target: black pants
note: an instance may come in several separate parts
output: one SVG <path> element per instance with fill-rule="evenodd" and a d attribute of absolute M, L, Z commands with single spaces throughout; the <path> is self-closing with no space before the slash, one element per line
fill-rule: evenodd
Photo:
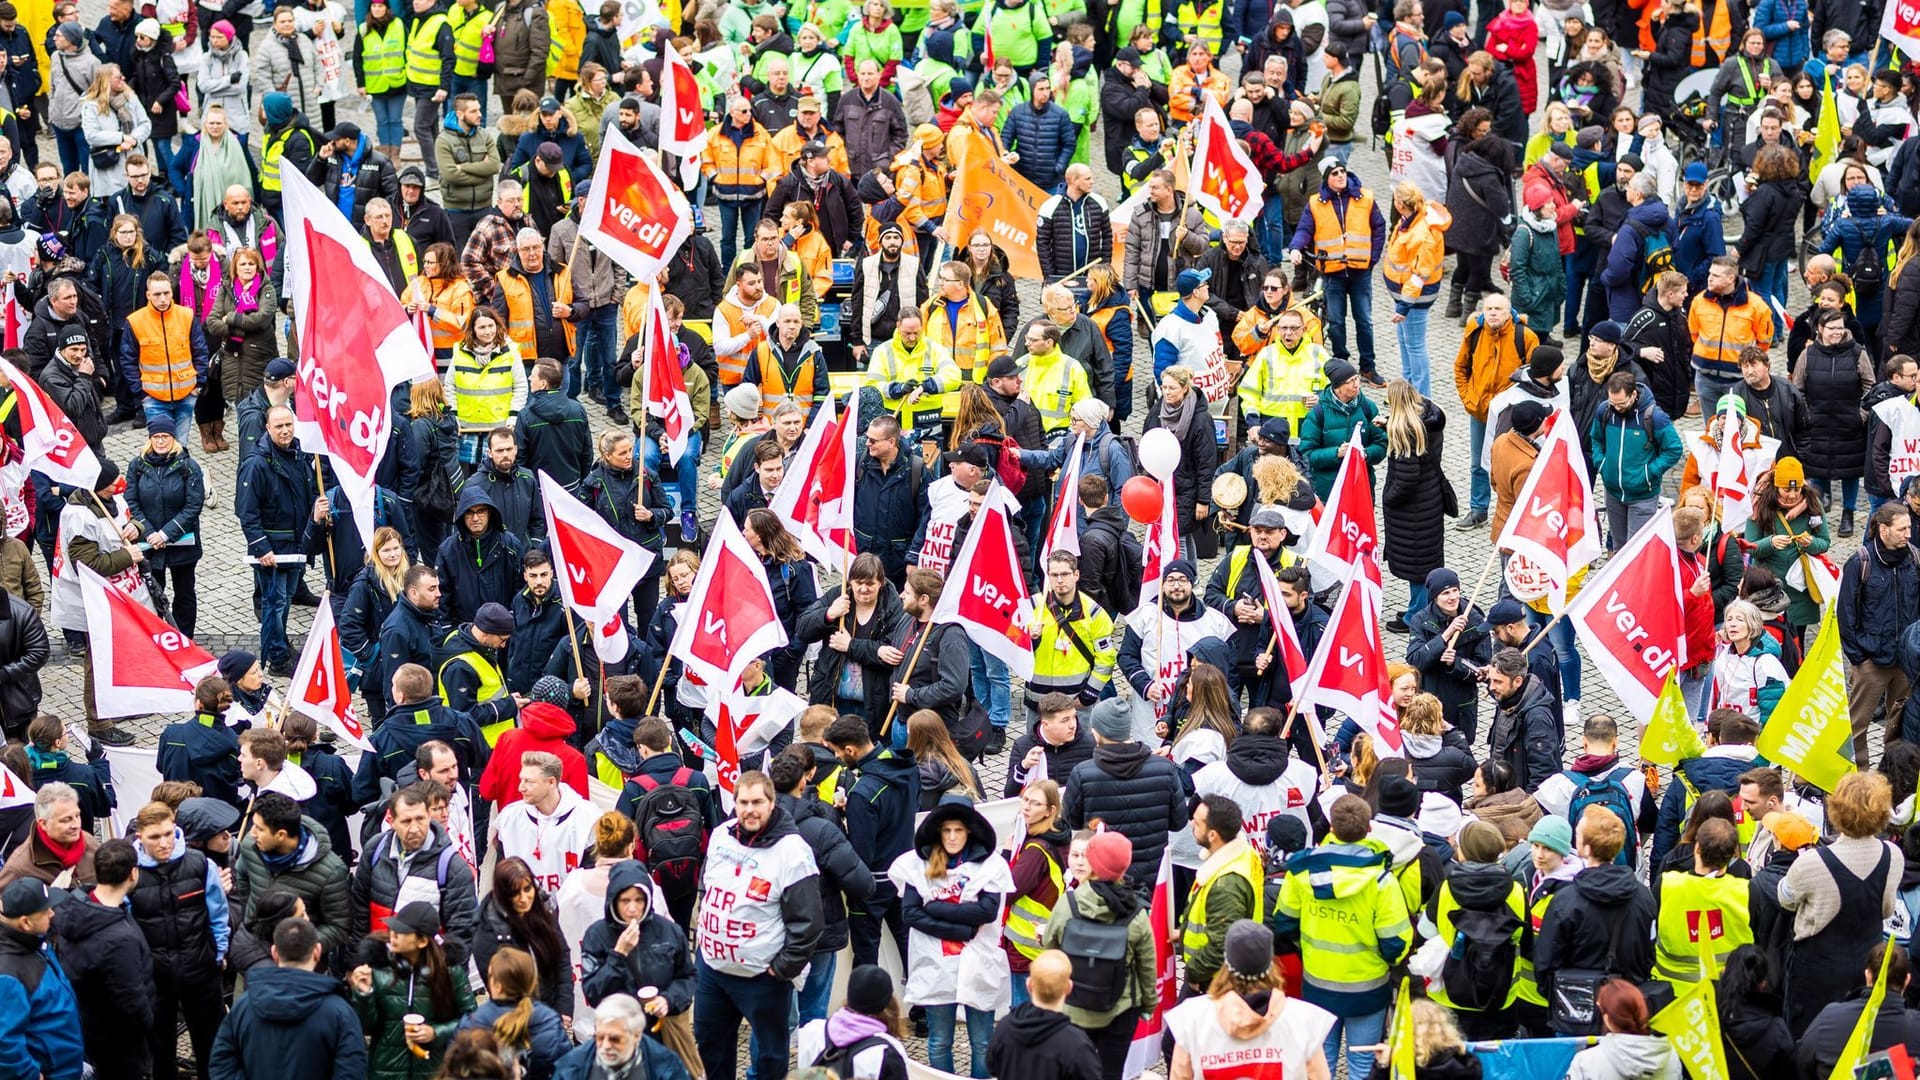
<path fill-rule="evenodd" d="M 1139 1007 L 1131 1007 L 1118 1014 L 1105 1028 L 1084 1029 L 1099 1054 L 1102 1080 L 1122 1080 L 1135 1032 L 1141 1016 Z"/>
<path fill-rule="evenodd" d="M 188 637 L 192 637 L 197 623 L 197 595 L 195 585 L 196 563 L 185 563 L 157 569 L 153 579 L 164 588 L 175 627 Z"/>
<path fill-rule="evenodd" d="M 177 1014 L 185 1017 L 198 1075 L 206 1078 L 211 1047 L 225 1012 L 220 979 L 212 973 L 200 978 L 178 979 L 160 976 L 156 971 L 154 1020 L 148 1036 L 153 1080 L 177 1080 Z"/>
<path fill-rule="evenodd" d="M 861 905 L 862 911 L 849 907 L 848 922 L 853 961 L 856 966 L 878 963 L 883 928 L 891 932 L 903 961 L 907 954 L 906 928 L 898 894 L 890 881 L 876 879 L 874 891 Z"/>
<path fill-rule="evenodd" d="M 1458 252 L 1456 272 L 1462 280 L 1465 294 L 1471 300 L 1496 291 L 1491 275 L 1493 253 L 1473 254 Z"/>

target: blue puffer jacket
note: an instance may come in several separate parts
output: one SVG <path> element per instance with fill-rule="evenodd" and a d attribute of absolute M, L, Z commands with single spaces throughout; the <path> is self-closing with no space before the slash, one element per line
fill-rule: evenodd
<path fill-rule="evenodd" d="M 1856 279 L 1855 270 L 1868 255 L 1880 261 L 1883 281 L 1892 277 L 1887 261 L 1890 252 L 1897 251 L 1899 243 L 1913 223 L 1913 219 L 1891 213 L 1881 213 L 1883 195 L 1876 189 L 1862 183 L 1846 193 L 1847 216 L 1840 218 L 1827 230 L 1822 250 L 1830 254 L 1837 252 L 1843 270 Z M 1861 325 L 1870 329 L 1877 326 L 1881 320 L 1887 288 L 1883 285 L 1877 292 L 1856 288 L 1856 314 Z"/>
<path fill-rule="evenodd" d="M 40 938 L 0 924 L 0 1077 L 24 1080 L 42 1076 L 49 1080 L 79 1080 L 83 1071 L 83 1038 L 78 1005 L 73 989 L 51 948 Z"/>
<path fill-rule="evenodd" d="M 1063 181 L 1065 168 L 1070 164 L 1077 137 L 1075 126 L 1066 111 L 1057 103 L 1051 101 L 1039 108 L 1028 102 L 1023 102 L 1010 109 L 1001 132 L 1004 147 L 1019 154 L 1014 169 L 1044 191 L 1052 192 Z"/>
<path fill-rule="evenodd" d="M 1738 796 L 1738 776 L 1762 763 L 1751 747 L 1726 746 L 1711 748 L 1706 755 L 1681 761 L 1663 795 L 1654 832 L 1650 866 L 1660 866 L 1677 843 L 1694 797 L 1709 790 L 1723 791 L 1734 797 Z"/>
<path fill-rule="evenodd" d="M 310 521 L 315 495 L 314 479 L 309 457 L 295 445 L 283 449 L 273 444 L 271 434 L 261 435 L 257 451 L 239 465 L 234 508 L 247 544 L 247 555 L 256 558 L 271 553 L 295 555 L 302 554 L 305 522 Z"/>
<path fill-rule="evenodd" d="M 1698 204 L 1682 204 L 1677 217 L 1678 236 L 1673 256 L 1675 270 L 1687 275 L 1691 288 L 1696 292 L 1704 288 L 1709 265 L 1712 259 L 1726 253 L 1723 225 L 1723 210 L 1717 198 L 1708 195 Z"/>
<path fill-rule="evenodd" d="M 1643 293 L 1637 284 L 1646 237 L 1658 233 L 1666 233 L 1670 243 L 1675 239 L 1672 217 L 1668 207 L 1655 197 L 1630 209 L 1625 221 L 1617 231 L 1600 275 L 1602 285 L 1607 289 L 1609 317 L 1624 325 L 1640 307 Z"/>
<path fill-rule="evenodd" d="M 1650 388 L 1640 383 L 1632 409 L 1624 415 L 1603 400 L 1588 422 L 1588 439 L 1594 471 L 1610 495 L 1630 503 L 1653 499 L 1659 494 L 1664 474 L 1681 461 L 1685 450 L 1672 422 L 1654 402 Z"/>
<path fill-rule="evenodd" d="M 1809 6 L 1808 0 L 1761 0 L 1753 10 L 1752 25 L 1762 32 L 1771 49 L 1771 58 L 1786 71 L 1804 64 L 1811 57 Z M 1798 29 L 1788 29 L 1789 21 L 1799 23 Z"/>

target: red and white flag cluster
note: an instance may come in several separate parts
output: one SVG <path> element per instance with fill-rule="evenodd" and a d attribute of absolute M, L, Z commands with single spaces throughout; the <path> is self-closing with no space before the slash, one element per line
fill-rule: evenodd
<path fill-rule="evenodd" d="M 1496 544 L 1497 549 L 1515 553 L 1541 569 L 1550 583 L 1546 597 L 1554 612 L 1565 608 L 1571 579 L 1605 551 L 1597 521 L 1597 503 L 1573 421 L 1564 409 L 1552 415 L 1545 439 Z"/>
<path fill-rule="evenodd" d="M 216 659 L 138 600 L 81 564 L 69 563 L 63 572 L 77 575 L 87 617 L 96 713 L 101 718 L 135 716 L 164 712 L 191 712 L 195 707 L 193 691 L 200 679 L 215 671 Z"/>
<path fill-rule="evenodd" d="M 817 410 L 768 508 L 781 517 L 804 551 L 825 567 L 842 568 L 858 554 L 853 529 L 853 513 L 855 470 L 860 459 L 857 392 L 850 392 L 845 403 L 837 412 L 830 401 Z"/>
<path fill-rule="evenodd" d="M 609 663 L 620 661 L 627 649 L 627 636 L 620 617 L 625 604 L 657 556 L 620 533 L 545 472 L 538 472 L 555 579 L 564 602 L 597 630 L 593 636 L 596 654 Z"/>
<path fill-rule="evenodd" d="M 974 644 L 1003 661 L 1012 672 L 1027 680 L 1034 672 L 1034 636 L 1029 625 L 1031 599 L 1014 543 L 1012 517 L 1020 507 L 1014 495 L 996 480 L 983 500 L 964 544 L 951 569 L 932 617 L 933 621 L 961 624 Z"/>
<path fill-rule="evenodd" d="M 331 727 L 353 745 L 365 752 L 374 749 L 362 722 L 358 717 L 348 685 L 336 622 L 327 596 L 323 594 L 294 673 L 288 692 L 291 708 Z"/>

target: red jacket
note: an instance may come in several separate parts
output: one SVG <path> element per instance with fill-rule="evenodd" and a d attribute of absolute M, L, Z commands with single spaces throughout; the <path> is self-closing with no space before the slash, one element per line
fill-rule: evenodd
<path fill-rule="evenodd" d="M 1539 101 L 1537 64 L 1534 57 L 1539 41 L 1539 26 L 1531 16 L 1516 16 L 1504 11 L 1487 23 L 1485 48 L 1495 60 L 1507 62 L 1514 72 L 1523 110 L 1530 115 Z"/>
<path fill-rule="evenodd" d="M 1716 644 L 1715 629 L 1716 613 L 1711 589 L 1697 595 L 1691 591 L 1695 581 L 1710 571 L 1705 553 L 1691 554 L 1682 551 L 1679 555 L 1680 580 L 1687 655 L 1686 671 L 1710 663 L 1715 655 Z"/>
<path fill-rule="evenodd" d="M 590 798 L 587 764 L 583 754 L 564 740 L 575 731 L 575 723 L 565 710 L 545 702 L 533 702 L 519 710 L 519 726 L 501 736 L 479 781 L 480 797 L 501 806 L 519 799 L 519 775 L 522 755 L 527 752 L 542 751 L 557 755 L 563 763 L 563 781 L 583 797 Z"/>
<path fill-rule="evenodd" d="M 1576 246 L 1573 223 L 1578 211 L 1566 186 L 1555 179 L 1543 160 L 1528 167 L 1523 176 L 1523 205 L 1537 216 L 1544 217 L 1549 206 L 1558 226 L 1556 236 L 1560 253 L 1564 255 L 1572 254 Z"/>

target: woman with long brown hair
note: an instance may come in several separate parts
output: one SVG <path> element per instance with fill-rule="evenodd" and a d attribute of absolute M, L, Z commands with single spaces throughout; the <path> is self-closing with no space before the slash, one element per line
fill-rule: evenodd
<path fill-rule="evenodd" d="M 279 311 L 279 296 L 267 274 L 267 268 L 261 253 L 249 247 L 236 250 L 229 256 L 231 273 L 224 278 L 206 317 L 205 331 L 209 352 L 220 352 L 220 389 L 225 400 L 237 403 L 261 384 L 268 362 L 279 354 L 274 331 Z"/>
<path fill-rule="evenodd" d="M 815 578 L 804 552 L 778 515 L 768 509 L 756 509 L 748 513 L 742 533 L 761 560 L 772 589 L 776 613 L 792 644 L 773 652 L 768 661 L 769 672 L 779 686 L 791 690 L 795 688 L 804 647 L 798 645 L 797 627 L 799 615 L 819 600 Z"/>
<path fill-rule="evenodd" d="M 539 977 L 538 999 L 557 1011 L 569 1026 L 574 1006 L 574 979 L 571 955 L 548 898 L 539 887 L 528 864 L 520 857 L 509 857 L 498 862 L 493 875 L 491 893 L 483 903 L 476 922 L 472 950 L 476 967 L 488 971 L 495 951 L 510 945 L 528 951 L 536 961 Z"/>
<path fill-rule="evenodd" d="M 922 709 L 908 717 L 908 747 L 918 768 L 920 780 L 920 811 L 930 810 L 944 799 L 960 794 L 976 804 L 985 797 L 976 771 L 960 752 L 940 715 L 932 710 Z"/>
<path fill-rule="evenodd" d="M 436 552 L 450 529 L 457 505 L 454 494 L 464 481 L 459 454 L 458 423 L 446 399 L 443 383 L 439 380 L 425 379 L 412 384 L 407 417 L 413 444 L 421 459 L 422 481 L 414 491 L 403 496 L 410 499 L 414 541 L 418 551 L 427 557 Z"/>
<path fill-rule="evenodd" d="M 368 936 L 361 963 L 350 972 L 347 981 L 364 1032 L 369 1038 L 367 1075 L 372 1080 L 420 1080 L 431 1075 L 463 1019 L 476 1005 L 465 972 L 451 967 L 439 942 L 440 916 L 434 904 L 415 900 L 388 918 L 386 928 Z M 407 1023 L 408 1016 L 420 1017 L 420 1023 Z"/>
<path fill-rule="evenodd" d="M 503 1054 L 518 1063 L 522 1080 L 549 1080 L 557 1061 L 571 1049 L 566 1025 L 555 1010 L 538 999 L 539 977 L 533 955 L 517 947 L 505 947 L 494 953 L 487 969 L 488 1000 L 463 1019 L 459 1029 L 491 1031 Z"/>
<path fill-rule="evenodd" d="M 465 337 L 469 320 L 476 306 L 473 290 L 460 268 L 458 256 L 451 244 L 440 242 L 428 246 L 421 256 L 419 274 L 415 276 L 404 298 L 409 315 L 425 311 L 432 336 L 436 363 L 444 369 Z"/>

